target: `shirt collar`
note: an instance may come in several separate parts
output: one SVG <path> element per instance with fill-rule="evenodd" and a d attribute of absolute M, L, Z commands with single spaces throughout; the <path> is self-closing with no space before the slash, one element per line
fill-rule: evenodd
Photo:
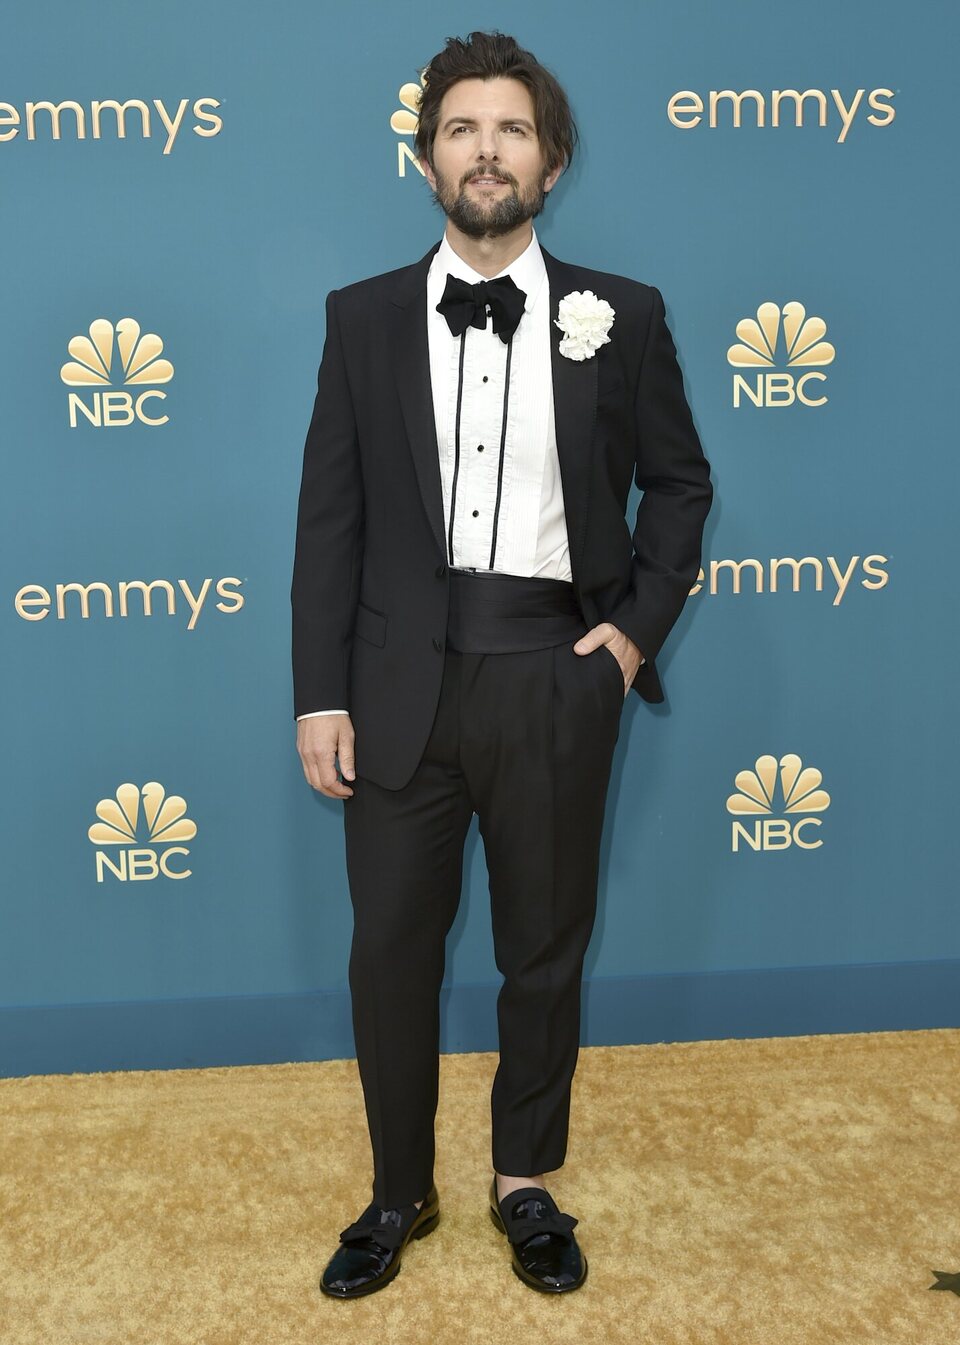
<path fill-rule="evenodd" d="M 533 229 L 531 240 L 527 248 L 496 276 L 509 276 L 526 295 L 524 312 L 532 311 L 541 285 L 546 277 L 546 269 L 535 229 Z M 455 252 L 444 234 L 430 267 L 427 286 L 431 291 L 431 311 L 442 294 L 448 273 L 473 284 L 486 279 L 493 279 L 498 277 L 486 277 L 477 272 Z M 436 289 L 436 299 L 432 296 Z"/>

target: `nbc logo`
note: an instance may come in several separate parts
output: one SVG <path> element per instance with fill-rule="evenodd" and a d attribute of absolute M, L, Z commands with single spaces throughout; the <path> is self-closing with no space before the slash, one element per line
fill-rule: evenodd
<path fill-rule="evenodd" d="M 68 387 L 88 390 L 86 399 L 78 392 L 70 392 L 68 400 L 70 428 L 76 428 L 80 413 L 95 427 L 127 426 L 136 419 L 146 425 L 155 426 L 167 423 L 169 416 L 150 416 L 145 408 L 147 401 L 154 399 L 165 400 L 166 396 L 156 385 L 170 382 L 175 369 L 168 359 L 162 358 L 163 342 L 155 333 L 141 334 L 141 327 L 134 318 L 123 318 L 115 326 L 105 318 L 98 318 L 89 326 L 89 335 L 75 335 L 68 344 L 68 351 L 73 358 L 60 368 L 60 378 Z M 149 385 L 135 395 L 125 390 L 108 390 L 114 382 L 135 388 Z M 115 347 L 119 374 L 114 379 Z"/>
<path fill-rule="evenodd" d="M 103 883 L 107 871 L 121 882 L 151 880 L 161 875 L 177 880 L 189 877 L 192 871 L 182 866 L 182 859 L 190 854 L 183 845 L 170 843 L 193 840 L 197 833 L 196 824 L 186 816 L 187 804 L 181 796 L 166 795 L 162 784 L 150 781 L 140 789 L 132 783 L 124 783 L 116 790 L 116 797 L 100 800 L 95 811 L 100 821 L 89 828 L 87 837 L 96 846 L 116 847 L 111 854 L 98 848 L 96 852 L 97 883 Z M 140 838 L 151 842 L 151 846 L 137 846 Z"/>
<path fill-rule="evenodd" d="M 420 102 L 424 85 L 422 78 L 420 83 L 404 83 L 400 89 L 398 97 L 402 107 L 393 113 L 390 119 L 390 127 L 400 136 L 413 136 L 417 128 Z M 402 140 L 397 143 L 398 176 L 404 177 L 407 162 L 411 163 L 420 175 L 424 176 L 422 168 L 411 146 Z"/>
<path fill-rule="evenodd" d="M 756 407 L 786 407 L 797 401 L 810 407 L 826 404 L 827 396 L 814 397 L 807 385 L 827 381 L 820 368 L 833 362 L 836 353 L 833 345 L 823 339 L 827 326 L 821 317 L 808 317 L 802 304 L 795 301 L 785 304 L 782 310 L 772 302 L 761 303 L 755 318 L 743 318 L 735 328 L 739 341 L 727 350 L 727 361 L 736 369 L 757 370 L 752 385 L 748 375 L 735 374 L 733 381 L 733 406 L 739 409 L 742 393 Z M 773 368 L 778 360 L 790 369 L 807 370 L 797 376 L 789 372 L 763 372 Z M 781 330 L 783 336 L 782 353 L 778 354 Z"/>
<path fill-rule="evenodd" d="M 808 828 L 820 828 L 821 820 L 808 814 L 825 812 L 831 802 L 829 794 L 821 788 L 822 773 L 813 767 L 803 767 L 801 759 L 792 753 L 779 759 L 769 755 L 758 757 L 754 769 L 741 771 L 734 780 L 738 792 L 727 798 L 726 809 L 735 817 L 754 817 L 753 825 L 738 821 L 732 822 L 732 850 L 737 853 L 741 839 L 752 851 L 783 850 L 794 844 L 804 849 L 820 848 L 822 839 L 808 840 L 803 834 Z M 776 804 L 779 765 L 780 802 Z M 773 817 L 774 812 L 791 816 Z"/>

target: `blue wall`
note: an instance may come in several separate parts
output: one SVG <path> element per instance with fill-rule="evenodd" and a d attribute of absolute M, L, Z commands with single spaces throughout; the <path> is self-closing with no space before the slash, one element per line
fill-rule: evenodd
<path fill-rule="evenodd" d="M 608 806 L 598 923 L 588 958 L 584 1041 L 608 1042 L 958 1024 L 960 1016 L 960 931 L 955 917 L 956 829 L 948 810 L 957 732 L 958 636 L 950 574 L 958 473 L 951 394 L 957 297 L 950 49 L 957 15 L 943 4 L 823 3 L 611 2 L 592 12 L 570 3 L 373 5 L 169 3 L 154 15 L 114 1 L 90 16 L 60 2 L 7 17 L 0 101 L 3 236 L 0 342 L 3 441 L 2 657 L 4 878 L 0 908 L 0 1071 L 4 1074 L 353 1055 L 346 976 L 352 918 L 345 875 L 340 803 L 310 793 L 294 750 L 289 664 L 289 590 L 297 490 L 329 289 L 419 258 L 444 224 L 391 121 L 401 89 L 451 33 L 501 26 L 531 48 L 566 84 L 583 137 L 583 157 L 552 194 L 537 233 L 553 254 L 660 287 L 718 494 L 705 537 L 704 577 L 663 653 L 666 706 L 627 701 Z M 473 820 L 462 907 L 448 944 L 445 1050 L 495 1047 L 495 989 L 484 860 Z M 73 338 L 129 317 L 160 339 L 173 376 L 126 386 L 116 358 L 108 387 L 69 387 L 60 376 Z M 726 354 L 761 303 L 796 304 L 824 322 L 834 359 L 788 368 L 781 334 L 770 369 L 735 369 Z M 151 838 L 141 816 L 129 845 L 91 842 L 98 802 L 153 781 L 185 800 L 189 839 Z M 788 813 L 778 784 L 765 814 L 731 814 L 736 777 L 767 755 L 820 771 L 829 806 Z M 133 108 L 121 139 L 110 111 L 93 137 L 91 101 L 144 99 L 152 114 L 147 137 Z M 143 413 L 167 422 L 90 425 L 71 394 L 93 412 L 109 392 L 116 417 L 144 390 Z M 772 90 L 823 91 L 826 125 L 811 92 L 798 128 L 788 100 L 771 126 Z M 78 102 L 86 133 L 65 109 L 57 139 L 42 108 L 29 137 L 28 102 Z M 748 95 L 737 128 L 728 97 L 710 126 L 710 90 L 762 93 L 765 123 Z M 147 617 L 135 588 L 120 615 L 120 582 L 166 580 Z M 794 591 L 789 565 L 770 592 L 771 560 L 810 558 Z M 807 372 L 811 404 L 772 405 Z M 736 375 L 766 389 L 764 406 L 733 397 Z M 172 143 L 152 99 L 184 117 Z M 64 584 L 105 584 L 90 594 L 89 616 Z M 848 109 L 863 90 L 846 134 L 833 89 Z"/>

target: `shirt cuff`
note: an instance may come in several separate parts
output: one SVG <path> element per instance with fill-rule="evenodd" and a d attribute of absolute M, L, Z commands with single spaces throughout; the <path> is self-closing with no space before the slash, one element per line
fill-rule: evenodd
<path fill-rule="evenodd" d="M 346 714 L 349 712 L 345 710 L 319 710 L 321 711 L 309 712 L 295 717 L 298 721 L 307 718 L 333 714 Z"/>

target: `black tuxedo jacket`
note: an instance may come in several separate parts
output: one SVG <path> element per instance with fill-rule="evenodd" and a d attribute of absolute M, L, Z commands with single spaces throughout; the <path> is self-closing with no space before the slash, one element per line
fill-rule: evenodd
<path fill-rule="evenodd" d="M 326 332 L 314 408 L 305 443 L 292 584 L 294 714 L 345 707 L 354 724 L 357 773 L 393 790 L 408 783 L 423 753 L 439 699 L 448 608 L 448 575 L 440 469 L 430 377 L 426 315 L 426 276 L 438 243 L 417 263 L 330 292 L 326 302 Z M 573 583 L 587 625 L 609 620 L 632 639 L 646 658 L 632 686 L 648 702 L 664 699 L 655 660 L 698 575 L 703 527 L 713 495 L 709 468 L 693 423 L 659 290 L 623 277 L 561 262 L 542 249 L 549 281 L 556 433 Z M 609 343 L 581 363 L 559 354 L 562 333 L 554 324 L 562 296 L 589 289 L 615 309 Z M 643 490 L 632 535 L 624 514 L 632 480 Z"/>

